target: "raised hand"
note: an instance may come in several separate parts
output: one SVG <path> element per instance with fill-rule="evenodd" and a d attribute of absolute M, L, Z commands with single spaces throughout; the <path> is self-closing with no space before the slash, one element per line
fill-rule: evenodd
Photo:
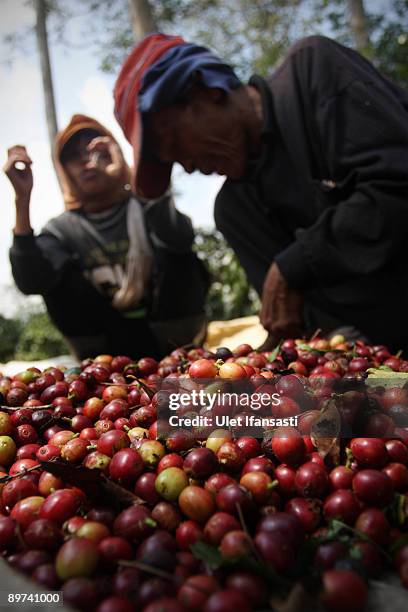
<path fill-rule="evenodd" d="M 32 161 L 27 152 L 25 147 L 21 145 L 16 145 L 8 149 L 8 157 L 3 169 L 13 186 L 16 196 L 16 200 L 27 202 L 29 201 L 33 185 L 33 177 L 31 167 Z"/>
<path fill-rule="evenodd" d="M 14 230 L 15 235 L 25 235 L 32 232 L 29 213 L 30 199 L 33 183 L 33 176 L 31 167 L 32 161 L 23 145 L 15 145 L 7 150 L 8 157 L 3 169 L 13 186 L 15 193 L 16 215 L 16 222 Z"/>
<path fill-rule="evenodd" d="M 94 138 L 89 144 L 87 148 L 91 155 L 88 167 L 98 169 L 105 172 L 111 177 L 115 178 L 120 176 L 125 162 L 119 146 L 113 139 L 107 136 Z"/>
<path fill-rule="evenodd" d="M 290 288 L 275 262 L 270 268 L 266 276 L 263 287 L 260 321 L 270 335 L 269 339 L 272 344 L 276 344 L 281 338 L 298 337 L 302 332 L 302 315 L 303 299 L 302 294 L 295 290 Z"/>

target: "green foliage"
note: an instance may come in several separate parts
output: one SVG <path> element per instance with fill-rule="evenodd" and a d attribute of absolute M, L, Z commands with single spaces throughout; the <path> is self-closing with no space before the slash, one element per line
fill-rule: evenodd
<path fill-rule="evenodd" d="M 23 327 L 17 343 L 14 358 L 24 360 L 31 360 L 44 359 L 63 354 L 69 353 L 69 349 L 62 336 L 52 323 L 49 317 L 46 313 L 34 313 L 28 318 Z"/>
<path fill-rule="evenodd" d="M 363 51 L 364 55 L 370 59 L 379 70 L 404 87 L 408 87 L 408 0 L 393 0 L 386 6 L 375 6 L 367 0 L 364 4 L 367 19 L 366 23 L 370 41 L 367 47 Z M 317 19 L 328 27 L 330 35 L 341 43 L 351 47 L 355 46 L 349 23 L 349 18 L 347 10 L 347 4 L 342 0 L 313 0 L 314 10 Z"/>
<path fill-rule="evenodd" d="M 1 315 L 0 316 L 0 336 L 1 340 L 0 347 L 0 362 L 6 362 L 13 357 L 15 349 L 21 330 L 21 324 L 18 320 L 7 318 Z"/>
<path fill-rule="evenodd" d="M 196 233 L 196 252 L 206 265 L 212 279 L 211 285 L 207 302 L 207 314 L 210 320 L 224 320 L 254 314 L 259 311 L 259 300 L 256 293 L 249 285 L 245 273 L 232 250 L 227 244 L 219 232 L 200 229 Z"/>
<path fill-rule="evenodd" d="M 294 41 L 306 35 L 325 34 L 351 47 L 355 46 L 348 10 L 348 3 L 343 0 L 210 0 L 150 0 L 149 3 L 155 20 L 160 30 L 170 34 L 182 34 L 184 38 L 206 45 L 225 58 L 235 67 L 239 76 L 245 80 L 254 71 L 264 76 L 274 68 Z M 364 52 L 378 68 L 403 85 L 408 85 L 408 0 L 393 0 L 385 4 L 364 2 L 370 43 Z M 126 54 L 134 43 L 127 0 L 82 0 L 81 7 L 86 7 L 92 17 L 89 21 L 92 32 L 87 32 L 87 40 L 93 39 L 101 54 L 101 66 L 104 71 L 116 72 Z M 71 13 L 75 14 L 74 3 L 70 7 Z M 105 24 L 101 33 L 100 27 L 101 23 Z"/>

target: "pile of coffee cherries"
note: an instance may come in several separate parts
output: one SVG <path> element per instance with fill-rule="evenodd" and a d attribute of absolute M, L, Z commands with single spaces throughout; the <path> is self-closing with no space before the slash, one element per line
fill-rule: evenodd
<path fill-rule="evenodd" d="M 43 372 L 34 367 L 0 379 L 0 551 L 5 561 L 44 588 L 63 592 L 64 602 L 76 609 L 101 612 L 182 612 L 187 611 L 224 612 L 274 609 L 296 590 L 303 610 L 307 601 L 330 611 L 363 611 L 372 579 L 395 573 L 402 588 L 408 588 L 408 387 L 401 376 L 396 383 L 365 386 L 368 370 L 374 369 L 393 381 L 392 372 L 408 372 L 408 361 L 390 354 L 386 347 L 346 342 L 340 335 L 331 339 L 287 340 L 272 352 L 261 353 L 244 344 L 234 350 L 177 349 L 159 362 L 147 356 L 134 363 L 129 357 L 104 355 L 84 361 L 78 369 L 49 368 Z M 279 399 L 262 409 L 262 416 L 297 417 L 297 426 L 264 431 L 261 438 L 241 433 L 239 428 L 205 431 L 201 428 L 166 430 L 164 419 L 171 390 L 185 384 L 190 388 L 204 380 L 216 385 L 242 380 L 247 388 L 272 394 Z M 333 401 L 341 422 L 332 440 L 315 438 L 313 426 Z M 237 403 L 233 414 L 243 416 L 250 412 Z M 223 406 L 215 405 L 211 414 L 223 414 Z M 92 474 L 99 493 L 92 491 Z"/>

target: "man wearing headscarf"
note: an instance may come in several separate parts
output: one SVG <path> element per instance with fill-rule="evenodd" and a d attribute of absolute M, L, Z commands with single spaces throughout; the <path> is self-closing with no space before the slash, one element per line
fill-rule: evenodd
<path fill-rule="evenodd" d="M 408 347 L 408 329 L 405 323 L 408 300 L 408 271 L 405 254 L 408 222 L 408 95 L 380 74 L 371 63 L 354 51 L 324 37 L 314 36 L 296 42 L 270 79 L 253 75 L 246 85 L 239 80 L 231 67 L 204 47 L 186 42 L 180 37 L 152 34 L 135 47 L 123 64 L 115 86 L 115 114 L 134 151 L 135 165 L 134 188 L 145 197 L 158 197 L 168 186 L 173 162 L 180 162 L 187 172 L 217 173 L 227 178 L 215 202 L 215 223 L 234 249 L 251 282 L 262 298 L 261 321 L 268 333 L 270 346 L 282 338 L 311 333 L 320 327 L 325 335 L 343 328 L 352 336 L 368 337 L 375 343 L 386 343 L 395 349 Z"/>
<path fill-rule="evenodd" d="M 10 148 L 5 170 L 16 192 L 16 223 L 10 256 L 13 276 L 18 287 L 24 294 L 42 294 L 51 318 L 66 338 L 76 356 L 80 359 L 102 353 L 123 354 L 136 358 L 145 355 L 159 356 L 179 345 L 202 340 L 205 329 L 204 305 L 207 282 L 204 271 L 191 249 L 194 236 L 190 219 L 177 211 L 168 192 L 153 200 L 136 200 L 131 191 L 130 172 L 118 144 L 110 132 L 95 120 L 83 115 L 74 115 L 67 127 L 56 136 L 55 160 L 66 211 L 46 224 L 39 236 L 34 236 L 30 222 L 30 196 L 33 182 L 30 159 L 24 147 L 18 146 Z"/>

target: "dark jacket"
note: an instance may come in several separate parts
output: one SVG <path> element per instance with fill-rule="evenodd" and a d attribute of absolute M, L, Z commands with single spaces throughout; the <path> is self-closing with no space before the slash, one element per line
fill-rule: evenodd
<path fill-rule="evenodd" d="M 276 261 L 290 286 L 308 293 L 318 293 L 320 300 L 357 308 L 369 306 L 379 299 L 379 293 L 390 291 L 392 296 L 402 292 L 408 307 L 408 267 L 406 263 L 406 243 L 408 236 L 408 94 L 377 72 L 373 65 L 354 51 L 324 37 L 314 36 L 302 40 L 295 44 L 277 71 L 269 78 L 252 77 L 249 83 L 257 88 L 261 95 L 265 119 L 262 132 L 263 149 L 260 158 L 251 162 L 248 174 L 242 181 L 227 180 L 217 198 L 216 213 L 233 194 L 250 186 L 255 193 L 253 205 L 262 209 L 269 224 L 269 262 Z"/>
<path fill-rule="evenodd" d="M 48 311 L 55 324 L 66 337 L 78 355 L 107 351 L 114 353 L 135 355 L 135 344 L 138 354 L 156 353 L 154 339 L 147 322 L 182 318 L 203 313 L 208 280 L 204 267 L 192 251 L 194 236 L 191 219 L 174 208 L 171 198 L 165 197 L 161 201 L 144 205 L 144 215 L 147 233 L 153 251 L 153 268 L 149 289 L 142 304 L 136 305 L 135 311 L 121 313 L 111 306 L 110 299 L 94 287 L 86 278 L 87 265 L 78 242 L 85 239 L 76 220 L 81 211 L 67 211 L 49 222 L 38 236 L 15 236 L 10 251 L 10 258 L 13 276 L 18 288 L 25 294 L 39 294 L 43 296 Z M 127 241 L 126 224 L 124 220 L 122 240 Z"/>

